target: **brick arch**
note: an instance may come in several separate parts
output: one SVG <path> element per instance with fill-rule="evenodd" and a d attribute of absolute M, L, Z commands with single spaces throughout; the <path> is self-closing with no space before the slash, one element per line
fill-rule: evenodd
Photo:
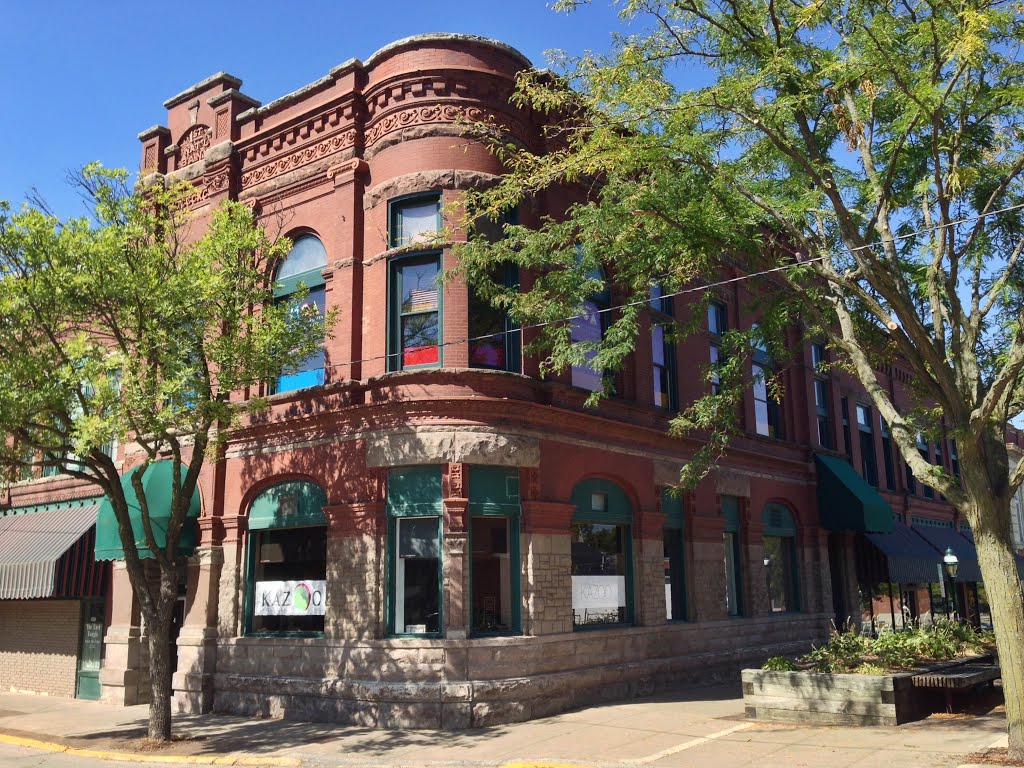
<path fill-rule="evenodd" d="M 763 502 L 756 513 L 756 520 L 760 521 L 765 509 L 769 506 L 776 505 L 783 507 L 790 513 L 795 529 L 800 527 L 805 524 L 797 508 L 797 506 L 787 499 L 782 497 L 770 497 Z M 751 509 L 751 515 L 754 516 L 755 512 Z"/>
<path fill-rule="evenodd" d="M 568 496 L 570 500 L 573 494 L 581 483 L 590 480 L 600 480 L 610 483 L 623 492 L 629 505 L 633 522 L 635 523 L 641 507 L 640 500 L 631 483 L 625 480 L 620 476 L 610 473 L 595 472 L 585 474 L 577 478 L 570 488 Z"/>
<path fill-rule="evenodd" d="M 253 501 L 262 493 L 272 486 L 287 482 L 307 482 L 316 485 L 327 495 L 328 484 L 321 479 L 305 473 L 291 472 L 273 474 L 250 485 L 242 497 L 237 516 L 248 519 Z"/>

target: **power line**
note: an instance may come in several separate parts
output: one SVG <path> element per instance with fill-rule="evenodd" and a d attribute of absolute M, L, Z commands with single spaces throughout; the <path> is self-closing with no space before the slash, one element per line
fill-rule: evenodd
<path fill-rule="evenodd" d="M 552 325 L 561 324 L 627 308 L 648 304 L 650 299 L 637 300 L 565 317 L 529 324 L 512 330 L 439 342 L 429 347 L 440 349 L 446 347 L 499 338 L 529 330 L 536 330 Z M 701 292 L 746 280 L 765 276 L 831 258 L 835 254 L 827 253 L 818 257 L 803 259 L 793 264 L 788 264 L 680 290 L 673 293 L 660 295 L 661 299 L 672 298 L 692 293 Z M 980 220 L 991 216 L 1014 211 L 1024 208 L 1024 202 L 1015 205 L 927 227 L 894 237 L 893 241 L 902 241 L 917 237 L 926 233 Z M 346 362 L 332 363 L 324 368 L 333 368 L 391 359 L 400 356 L 400 351 Z M 857 252 L 879 247 L 882 243 L 871 243 L 844 249 L 851 255 Z"/>

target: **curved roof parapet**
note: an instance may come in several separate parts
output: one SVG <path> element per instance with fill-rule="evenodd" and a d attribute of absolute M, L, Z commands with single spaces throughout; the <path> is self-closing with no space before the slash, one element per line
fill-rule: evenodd
<path fill-rule="evenodd" d="M 528 67 L 533 67 L 532 63 L 525 55 L 515 48 L 501 41 L 477 35 L 458 33 L 425 33 L 404 38 L 388 44 L 377 50 L 364 62 L 364 66 L 370 67 L 380 58 L 398 49 L 425 42 L 468 42 L 488 46 L 502 51 L 518 59 Z"/>

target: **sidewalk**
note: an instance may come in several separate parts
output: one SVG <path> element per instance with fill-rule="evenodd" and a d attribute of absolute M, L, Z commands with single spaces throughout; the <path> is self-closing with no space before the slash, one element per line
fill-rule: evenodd
<path fill-rule="evenodd" d="M 746 767 L 805 766 L 812 768 L 895 765 L 901 768 L 957 766 L 967 754 L 990 746 L 1005 745 L 1005 720 L 1001 713 L 962 719 L 934 718 L 894 728 L 824 728 L 747 722 L 738 690 L 731 688 L 697 688 L 677 694 L 596 707 L 532 722 L 455 732 L 369 730 L 363 728 L 273 720 L 253 720 L 221 715 L 175 717 L 174 733 L 185 738 L 157 751 L 138 752 L 134 740 L 145 735 L 147 706 L 125 708 L 96 703 L 28 695 L 0 694 L 0 734 L 29 738 L 102 753 L 131 753 L 133 761 L 176 756 L 204 762 L 226 757 L 224 764 L 331 766 L 510 766 L 515 765 L 628 766 L 742 768 Z"/>

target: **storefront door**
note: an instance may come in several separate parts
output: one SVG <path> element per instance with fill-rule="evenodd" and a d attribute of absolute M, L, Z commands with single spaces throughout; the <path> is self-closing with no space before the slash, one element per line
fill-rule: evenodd
<path fill-rule="evenodd" d="M 78 665 L 76 696 L 81 699 L 98 700 L 100 696 L 99 672 L 101 664 L 104 622 L 104 605 L 102 599 L 85 599 L 82 604 L 81 642 Z"/>

